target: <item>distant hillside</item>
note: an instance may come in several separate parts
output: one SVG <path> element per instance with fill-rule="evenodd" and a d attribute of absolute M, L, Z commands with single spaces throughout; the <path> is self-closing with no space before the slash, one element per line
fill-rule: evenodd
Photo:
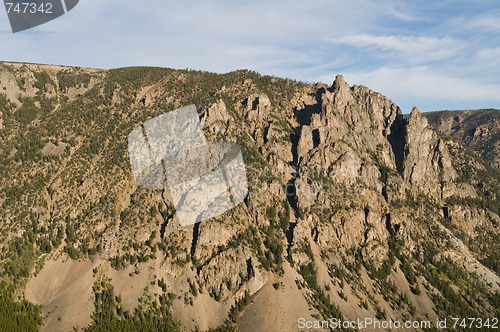
<path fill-rule="evenodd" d="M 487 109 L 485 110 L 442 111 L 425 113 L 431 127 L 443 135 L 451 137 L 455 141 L 462 143 L 472 149 L 485 159 L 489 164 L 500 169 L 500 110 L 494 109 Z"/>

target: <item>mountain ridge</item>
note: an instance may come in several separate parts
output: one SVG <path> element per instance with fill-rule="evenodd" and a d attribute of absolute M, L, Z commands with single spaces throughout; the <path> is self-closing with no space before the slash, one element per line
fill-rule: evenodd
<path fill-rule="evenodd" d="M 500 167 L 500 151 L 498 129 L 500 125 L 500 110 L 496 109 L 484 109 L 480 110 L 465 110 L 447 111 L 429 112 L 424 114 L 429 120 L 432 127 L 440 134 L 450 137 L 454 140 L 461 143 L 470 148 L 477 153 L 492 166 L 498 168 Z"/>
<path fill-rule="evenodd" d="M 338 75 L 332 85 L 303 83 L 242 71 L 224 74 L 146 67 L 100 70 L 2 63 L 0 67 L 0 126 L 3 184 L 0 199 L 2 217 L 2 278 L 22 278 L 28 283 L 29 299 L 44 305 L 45 330 L 100 325 L 102 308 L 113 309 L 106 319 L 127 322 L 136 310 L 158 316 L 154 308 L 164 305 L 184 330 L 206 330 L 223 325 L 242 330 L 298 330 L 297 318 L 317 319 L 371 317 L 396 319 L 449 317 L 453 315 L 498 316 L 498 263 L 498 179 L 481 160 L 474 159 L 459 143 L 441 137 L 428 126 L 428 120 L 415 108 L 407 118 L 391 100 L 362 86 L 350 86 Z M 136 187 L 128 164 L 126 138 L 131 130 L 148 119 L 193 102 L 197 105 L 206 138 L 239 143 L 247 165 L 250 193 L 245 203 L 217 218 L 190 228 L 180 228 L 167 191 L 147 191 Z M 74 314 L 75 292 L 54 276 L 78 261 L 86 262 L 85 275 L 75 286 L 85 290 L 90 310 Z M 52 296 L 44 295 L 36 285 L 45 280 L 55 280 Z M 105 295 L 116 292 L 121 302 L 104 303 Z M 288 296 L 296 300 L 289 308 L 281 307 Z M 274 292 L 283 292 L 283 298 L 272 302 Z M 269 315 L 276 305 L 279 311 Z"/>

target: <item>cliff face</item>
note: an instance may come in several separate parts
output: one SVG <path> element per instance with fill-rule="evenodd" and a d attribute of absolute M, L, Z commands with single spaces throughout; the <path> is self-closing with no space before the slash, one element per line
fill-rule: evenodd
<path fill-rule="evenodd" d="M 430 318 L 457 315 L 467 317 L 498 315 L 494 292 L 498 290 L 498 177 L 493 173 L 484 174 L 487 166 L 462 152 L 462 146 L 439 137 L 416 108 L 405 118 L 398 107 L 385 97 L 362 86 L 349 86 L 340 75 L 331 86 L 321 84 L 309 85 L 240 71 L 223 75 L 155 68 L 128 68 L 109 71 L 3 63 L 0 67 L 0 143 L 2 188 L 0 203 L 2 221 L 3 275 L 28 279 L 27 293 L 29 300 L 45 305 L 46 330 L 91 324 L 92 306 L 85 313 L 71 310 L 82 301 L 75 292 L 92 295 L 92 284 L 109 279 L 126 310 L 147 306 L 165 294 L 174 294 L 170 309 L 185 328 L 206 330 L 223 324 L 236 324 L 242 331 L 269 330 L 297 330 L 297 318 L 370 317 L 404 320 L 426 316 Z M 179 225 L 168 192 L 138 189 L 128 165 L 127 134 L 147 119 L 192 102 L 196 104 L 208 140 L 236 142 L 241 146 L 247 168 L 250 191 L 245 203 L 212 220 L 184 228 Z M 43 280 L 49 280 L 79 259 L 88 277 L 56 281 L 50 294 L 38 288 Z M 30 254 L 22 258 L 11 247 L 14 242 Z M 48 261 L 38 274 L 36 267 Z M 18 267 L 22 259 L 27 269 Z"/>

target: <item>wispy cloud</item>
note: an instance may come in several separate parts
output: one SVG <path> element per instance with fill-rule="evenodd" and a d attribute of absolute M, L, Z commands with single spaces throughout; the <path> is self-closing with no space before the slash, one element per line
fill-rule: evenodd
<path fill-rule="evenodd" d="M 500 61 L 500 47 L 496 47 L 494 48 L 490 48 L 482 49 L 478 50 L 477 55 L 479 59 L 484 60 L 492 59 Z"/>
<path fill-rule="evenodd" d="M 395 3 L 387 5 L 387 10 L 392 16 L 398 20 L 406 22 L 412 22 L 423 21 L 427 18 L 423 15 L 415 13 L 415 11 L 410 9 L 404 8 L 401 3 Z"/>
<path fill-rule="evenodd" d="M 132 65 L 150 65 L 180 68 L 191 68 L 222 72 L 243 68 L 253 69 L 262 73 L 288 77 L 310 82 L 321 81 L 331 82 L 336 73 L 345 73 L 350 84 L 363 84 L 383 92 L 403 105 L 412 103 L 429 105 L 429 108 L 443 108 L 460 100 L 465 103 L 500 107 L 496 97 L 488 97 L 500 83 L 500 68 L 498 50 L 500 43 L 500 11 L 494 0 L 485 0 L 465 2 L 424 0 L 416 4 L 410 1 L 394 0 L 375 2 L 368 0 L 297 0 L 277 1 L 219 0 L 195 1 L 151 0 L 146 3 L 129 0 L 109 0 L 105 1 L 81 1 L 77 7 L 68 14 L 36 29 L 17 34 L 0 33 L 0 59 L 96 67 L 118 67 Z M 5 13 L 0 9 L 0 31 L 9 29 Z"/>
<path fill-rule="evenodd" d="M 347 72 L 343 75 L 349 80 L 365 85 L 385 94 L 391 98 L 402 107 L 404 111 L 409 111 L 414 106 L 418 106 L 427 111 L 435 109 L 452 108 L 479 108 L 500 105 L 500 83 L 485 83 L 479 78 L 464 78 L 456 75 L 441 73 L 428 66 L 420 66 L 411 68 L 393 67 L 384 67 L 371 71 L 359 71 Z M 443 105 L 435 108 L 431 105 Z M 481 105 L 478 100 L 482 101 Z"/>
<path fill-rule="evenodd" d="M 499 32 L 500 30 L 500 17 L 488 14 L 483 16 L 474 18 L 473 19 L 468 21 L 466 20 L 465 24 L 470 28 L 475 30 L 478 29 L 482 30 L 487 30 L 493 32 Z"/>
<path fill-rule="evenodd" d="M 449 37 L 440 38 L 436 37 L 420 36 L 397 35 L 379 36 L 367 34 L 358 34 L 354 35 L 330 39 L 334 43 L 348 45 L 356 48 L 373 47 L 371 48 L 392 52 L 388 55 L 397 56 L 401 61 L 416 64 L 420 64 L 432 61 L 448 59 L 457 55 L 467 46 L 463 41 Z M 389 54 L 383 54 L 384 57 Z"/>

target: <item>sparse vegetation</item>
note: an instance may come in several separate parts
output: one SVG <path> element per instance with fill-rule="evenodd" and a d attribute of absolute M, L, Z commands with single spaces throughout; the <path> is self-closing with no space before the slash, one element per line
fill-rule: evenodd
<path fill-rule="evenodd" d="M 128 331 L 132 332 L 139 331 L 182 331 L 178 322 L 176 322 L 172 315 L 169 307 L 171 303 L 167 295 L 159 295 L 159 302 L 154 301 L 138 309 L 133 314 L 123 309 L 121 303 L 117 302 L 114 293 L 113 287 L 109 284 L 102 282 L 94 287 L 96 311 L 93 316 L 93 324 L 83 330 L 90 332 L 104 331 L 108 332 L 113 331 Z"/>
<path fill-rule="evenodd" d="M 340 116 L 335 124 L 346 133 L 342 139 L 324 142 L 300 161 L 316 171 L 298 178 L 307 186 L 323 189 L 311 194 L 309 207 L 300 196 L 295 205 L 284 197 L 282 187 L 289 180 L 292 125 L 297 105 L 314 97 L 318 103 L 314 107 L 328 109 L 325 87 L 308 85 L 242 70 L 221 75 L 199 71 L 137 67 L 95 72 L 66 67 L 57 73 L 10 68 L 23 92 L 18 101 L 9 101 L 0 88 L 0 110 L 4 127 L 0 132 L 0 214 L 3 218 L 0 235 L 0 283 L 5 291 L 0 293 L 4 313 L 0 313 L 0 329 L 38 330 L 41 323 L 40 309 L 19 298 L 26 281 L 40 269 L 44 260 L 62 256 L 77 260 L 106 258 L 115 270 L 130 268 L 129 277 L 135 280 L 150 272 L 138 268 L 144 263 L 159 263 L 178 278 L 186 278 L 180 287 L 159 273 L 149 274 L 146 285 L 159 294 L 143 297 L 137 311 L 127 312 L 108 281 L 98 282 L 94 289 L 96 311 L 88 331 L 182 330 L 171 314 L 172 302 L 195 309 L 206 293 L 223 306 L 250 284 L 256 284 L 271 271 L 279 280 L 272 285 L 277 296 L 290 290 L 282 282 L 290 268 L 299 273 L 296 283 L 320 318 L 342 318 L 340 307 L 351 300 L 362 310 L 374 310 L 379 319 L 396 316 L 417 318 L 425 314 L 411 301 L 430 297 L 440 317 L 463 316 L 480 317 L 498 313 L 499 299 L 483 282 L 444 254 L 454 247 L 442 226 L 447 228 L 468 247 L 481 262 L 498 273 L 498 259 L 499 171 L 484 163 L 478 155 L 462 147 L 448 146 L 458 177 L 454 183 L 469 185 L 476 197 L 461 191 L 443 201 L 415 191 L 392 165 L 393 152 L 386 141 L 365 148 L 352 129 Z M 197 229 L 180 228 L 166 190 L 151 191 L 136 187 L 129 167 L 127 137 L 131 130 L 148 119 L 180 106 L 195 103 L 202 116 L 219 99 L 225 103 L 230 122 L 219 121 L 222 131 L 216 135 L 206 127 L 207 139 L 236 142 L 241 147 L 246 164 L 250 195 L 242 204 Z M 211 331 L 238 331 L 236 322 L 253 299 L 246 291 L 235 303 L 224 325 Z M 270 100 L 269 113 L 254 121 L 246 103 L 264 93 Z M 455 207 L 482 217 L 472 229 L 461 230 L 453 213 Z M 49 156 L 43 149 L 49 143 L 68 144 L 64 155 Z M 361 117 L 364 109 L 353 100 L 350 104 Z M 373 131 L 381 129 L 373 122 L 366 127 Z M 365 285 L 365 278 L 371 278 L 369 290 Z M 340 168 L 350 174 L 343 179 Z M 450 216 L 444 217 L 444 203 Z M 262 147 L 256 143 L 269 139 Z M 394 313 L 385 311 L 389 304 Z"/>
<path fill-rule="evenodd" d="M 38 331 L 42 324 L 41 308 L 32 304 L 25 300 L 19 301 L 14 300 L 14 287 L 0 280 L 0 307 L 2 308 L 0 311 L 0 331 Z"/>

